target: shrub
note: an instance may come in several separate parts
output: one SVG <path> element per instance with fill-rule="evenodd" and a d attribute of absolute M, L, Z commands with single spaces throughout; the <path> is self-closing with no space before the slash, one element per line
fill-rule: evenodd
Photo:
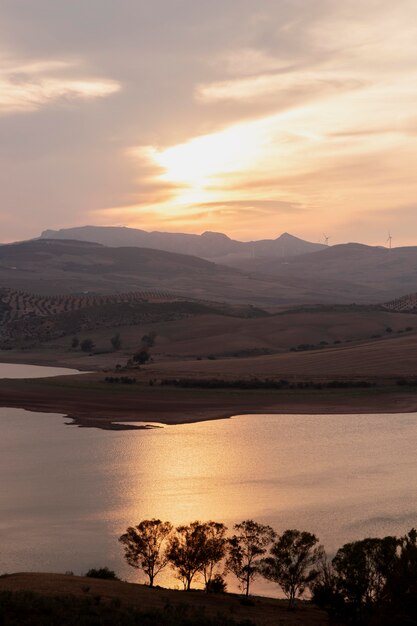
<path fill-rule="evenodd" d="M 82 351 L 85 352 L 91 352 L 94 348 L 94 343 L 91 338 L 87 338 L 83 340 L 80 345 Z"/>
<path fill-rule="evenodd" d="M 119 579 L 114 571 L 105 566 L 101 568 L 91 568 L 85 575 L 86 577 L 99 579 L 114 580 L 119 580 Z"/>
<path fill-rule="evenodd" d="M 146 348 L 142 348 L 137 352 L 133 355 L 132 359 L 134 363 L 142 365 L 143 364 L 147 363 L 150 359 L 150 355 Z"/>
<path fill-rule="evenodd" d="M 216 574 L 212 579 L 207 581 L 205 588 L 206 592 L 211 593 L 225 593 L 227 589 L 227 585 L 224 579 L 220 574 Z"/>

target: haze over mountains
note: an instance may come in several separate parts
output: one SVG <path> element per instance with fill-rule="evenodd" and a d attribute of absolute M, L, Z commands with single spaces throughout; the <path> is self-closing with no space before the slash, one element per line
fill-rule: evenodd
<path fill-rule="evenodd" d="M 152 232 L 125 227 L 108 227 L 84 226 L 74 228 L 55 230 L 46 230 L 41 234 L 41 238 L 52 239 L 67 239 L 93 242 L 113 247 L 141 247 L 193 255 L 223 263 L 241 258 L 264 257 L 289 257 L 325 249 L 325 244 L 307 242 L 287 233 L 281 235 L 275 239 L 244 242 L 233 240 L 223 233 L 211 232 L 206 232 L 201 235 L 180 233 Z"/>

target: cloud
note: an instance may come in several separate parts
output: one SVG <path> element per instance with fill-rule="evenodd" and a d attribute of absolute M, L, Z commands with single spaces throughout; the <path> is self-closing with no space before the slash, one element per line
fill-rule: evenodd
<path fill-rule="evenodd" d="M 63 70 L 66 74 L 72 69 L 75 74 L 77 70 L 69 63 L 58 61 L 41 61 L 18 65 L 11 65 L 0 70 L 0 114 L 5 114 L 34 111 L 46 105 L 57 102 L 69 105 L 75 103 L 79 100 L 87 100 L 111 95 L 119 90 L 120 86 L 116 81 L 70 77 L 58 75 Z"/>
<path fill-rule="evenodd" d="M 196 86 L 196 99 L 206 103 L 211 103 L 225 100 L 260 99 L 272 94 L 278 96 L 282 93 L 286 95 L 287 107 L 290 95 L 299 96 L 304 102 L 316 97 L 324 98 L 330 93 L 345 90 L 357 89 L 364 86 L 364 81 L 354 76 L 344 76 L 334 72 L 305 72 L 289 73 L 282 72 L 270 74 L 263 74 L 253 77 Z"/>
<path fill-rule="evenodd" d="M 213 0 L 209 3 L 198 0 L 120 0 L 91 0 L 19 2 L 3 0 L 0 10 L 0 180 L 3 208 L 11 219 L 2 225 L 2 239 L 35 235 L 44 228 L 96 221 L 125 220 L 125 224 L 159 226 L 184 224 L 184 228 L 217 230 L 224 226 L 233 235 L 255 236 L 292 229 L 313 238 L 318 224 L 326 223 L 335 239 L 372 236 L 372 224 L 357 226 L 358 215 L 385 205 L 394 209 L 412 205 L 417 192 L 414 165 L 417 157 L 415 103 L 416 99 L 417 7 L 414 0 L 368 0 L 318 0 L 310 3 L 303 0 Z"/>

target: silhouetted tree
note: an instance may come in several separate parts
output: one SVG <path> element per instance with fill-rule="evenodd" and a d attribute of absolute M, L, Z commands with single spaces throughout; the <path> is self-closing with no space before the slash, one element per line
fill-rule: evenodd
<path fill-rule="evenodd" d="M 122 341 L 119 333 L 116 333 L 110 340 L 113 350 L 118 351 L 122 346 Z"/>
<path fill-rule="evenodd" d="M 332 563 L 328 559 L 324 551 L 315 566 L 316 575 L 308 584 L 311 593 L 312 601 L 318 606 L 328 612 L 331 622 L 338 615 L 342 615 L 344 602 L 343 598 L 338 587 L 338 579 L 336 571 Z"/>
<path fill-rule="evenodd" d="M 228 557 L 226 563 L 227 569 L 235 574 L 245 595 L 248 596 L 251 583 L 259 573 L 259 558 L 265 554 L 267 546 L 275 539 L 275 531 L 269 526 L 260 524 L 248 519 L 238 524 L 234 525 L 235 534 L 228 541 Z"/>
<path fill-rule="evenodd" d="M 227 529 L 224 524 L 210 521 L 205 524 L 206 540 L 206 557 L 201 570 L 204 577 L 206 588 L 212 582 L 215 568 L 220 561 L 225 557 L 227 544 L 226 533 Z"/>
<path fill-rule="evenodd" d="M 126 562 L 131 566 L 141 570 L 149 577 L 149 586 L 153 586 L 155 578 L 168 563 L 168 559 L 165 548 L 166 542 L 173 528 L 171 522 L 163 522 L 157 518 L 150 520 L 144 520 L 134 527 L 128 527 L 127 531 L 118 540 L 124 545 Z"/>
<path fill-rule="evenodd" d="M 307 587 L 318 575 L 315 567 L 323 555 L 324 550 L 318 543 L 317 537 L 313 534 L 292 529 L 285 531 L 282 535 L 278 536 L 270 550 L 270 556 L 261 560 L 260 565 L 261 574 L 267 579 L 278 584 L 288 599 L 290 607 L 294 607 L 296 597 L 301 597 Z"/>
<path fill-rule="evenodd" d="M 402 537 L 398 540 L 398 547 L 394 564 L 387 574 L 387 592 L 391 600 L 397 604 L 407 604 L 411 601 L 417 607 L 417 531 L 413 528 L 406 536 Z"/>
<path fill-rule="evenodd" d="M 176 534 L 170 538 L 167 553 L 168 558 L 174 568 L 177 572 L 178 577 L 183 583 L 184 589 L 190 590 L 192 582 L 198 572 L 203 572 L 205 568 L 210 568 L 212 563 L 214 567 L 216 555 L 221 559 L 223 553 L 214 545 L 216 540 L 213 533 L 214 522 L 203 523 L 196 521 L 188 525 L 180 526 L 176 528 Z"/>
<path fill-rule="evenodd" d="M 345 603 L 353 617 L 359 623 L 370 610 L 383 600 L 385 593 L 387 582 L 394 570 L 397 558 L 398 539 L 394 537 L 386 537 L 382 538 L 369 538 L 347 544 L 340 548 L 332 562 L 337 575 L 337 581 L 338 589 Z"/>

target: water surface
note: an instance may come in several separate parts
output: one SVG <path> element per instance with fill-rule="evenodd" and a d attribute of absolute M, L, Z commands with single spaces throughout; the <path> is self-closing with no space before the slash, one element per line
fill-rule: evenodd
<path fill-rule="evenodd" d="M 272 415 L 242 416 L 231 419 L 137 431 L 104 431 L 66 426 L 63 416 L 32 413 L 17 409 L 0 409 L 0 571 L 64 571 L 85 572 L 89 567 L 107 565 L 129 580 L 139 580 L 139 574 L 125 565 L 117 538 L 128 526 L 146 518 L 157 517 L 178 524 L 197 519 L 223 521 L 229 525 L 247 518 L 270 524 L 278 531 L 294 527 L 316 533 L 330 552 L 345 542 L 371 535 L 402 534 L 417 524 L 417 492 L 415 486 L 417 471 L 417 420 L 415 414 L 328 416 Z M 174 586 L 178 583 L 167 574 L 160 582 Z M 271 593 L 271 589 L 261 582 L 256 590 Z"/>
<path fill-rule="evenodd" d="M 25 378 L 39 378 L 66 375 L 71 375 L 80 373 L 79 371 L 67 368 L 54 367 L 20 364 L 16 364 L 0 363 L 0 378 L 20 379 Z"/>

